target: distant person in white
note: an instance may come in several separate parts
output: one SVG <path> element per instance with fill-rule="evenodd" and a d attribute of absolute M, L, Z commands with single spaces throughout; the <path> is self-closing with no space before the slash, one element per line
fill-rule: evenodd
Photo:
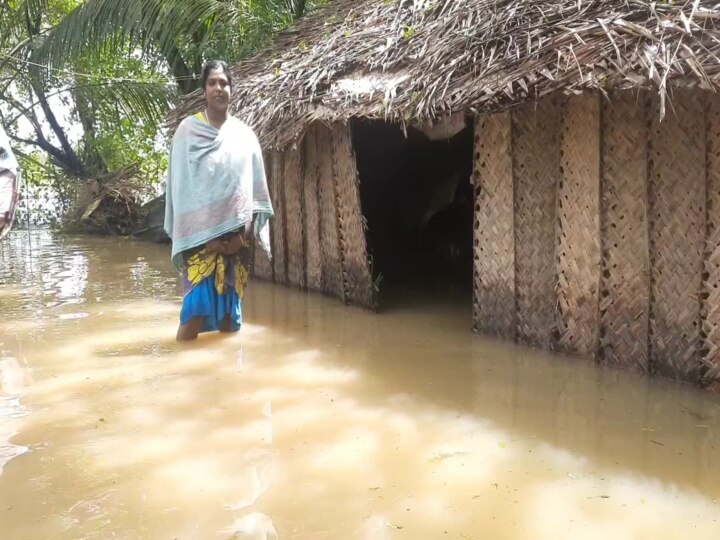
<path fill-rule="evenodd" d="M 9 139 L 6 134 L 2 125 L 0 125 L 0 240 L 4 237 L 10 229 L 12 224 L 14 212 L 17 202 L 18 190 L 19 170 L 18 163 L 11 149 Z"/>

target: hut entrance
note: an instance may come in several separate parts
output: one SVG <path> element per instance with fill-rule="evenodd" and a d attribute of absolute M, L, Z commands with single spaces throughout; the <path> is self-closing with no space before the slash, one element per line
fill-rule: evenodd
<path fill-rule="evenodd" d="M 472 173 L 473 139 L 472 122 L 460 123 L 461 131 L 448 138 L 433 140 L 421 132 L 409 127 L 406 136 L 397 125 L 379 121 L 357 120 L 353 127 L 353 137 L 359 175 L 361 204 L 368 226 L 367 240 L 369 252 L 372 256 L 374 277 L 382 276 L 379 302 L 387 306 L 388 291 L 411 290 L 455 295 L 469 302 L 472 296 L 472 279 L 473 189 L 470 181 Z"/>

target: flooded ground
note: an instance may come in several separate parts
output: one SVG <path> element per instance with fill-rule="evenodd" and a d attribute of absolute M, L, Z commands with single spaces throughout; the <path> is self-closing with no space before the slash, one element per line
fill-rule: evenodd
<path fill-rule="evenodd" d="M 206 335 L 188 347 L 173 342 L 181 296 L 165 247 L 113 239 L 59 238 L 43 232 L 15 232 L 0 247 L 0 536 L 3 540 L 74 539 L 481 539 L 707 539 L 720 537 L 720 397 L 675 384 L 595 368 L 584 362 L 475 337 L 470 334 L 470 305 L 407 297 L 381 316 L 342 306 L 338 301 L 255 282 L 247 292 L 242 333 L 228 337 Z"/>

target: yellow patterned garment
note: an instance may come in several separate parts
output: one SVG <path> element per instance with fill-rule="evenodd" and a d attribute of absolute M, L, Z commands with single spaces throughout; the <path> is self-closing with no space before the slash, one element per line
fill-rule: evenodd
<path fill-rule="evenodd" d="M 214 253 L 210 255 L 205 247 L 186 258 L 185 263 L 185 276 L 190 286 L 194 287 L 207 278 L 213 277 L 215 288 L 218 294 L 224 294 L 226 290 L 226 283 L 232 283 L 238 295 L 242 299 L 245 287 L 249 278 L 249 273 L 239 256 L 235 255 L 230 256 Z"/>

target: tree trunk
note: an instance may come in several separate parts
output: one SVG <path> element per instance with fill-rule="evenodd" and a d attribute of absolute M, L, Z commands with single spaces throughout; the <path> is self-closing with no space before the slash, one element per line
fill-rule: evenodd
<path fill-rule="evenodd" d="M 168 63 L 173 77 L 174 77 L 179 89 L 182 94 L 188 94 L 197 89 L 199 78 L 196 73 L 189 67 L 183 58 L 180 50 L 173 45 L 172 48 L 165 53 L 165 59 Z"/>
<path fill-rule="evenodd" d="M 82 160 L 87 170 L 100 175 L 108 172 L 107 166 L 99 152 L 97 146 L 95 126 L 96 120 L 95 113 L 91 104 L 86 101 L 75 91 L 73 94 L 75 105 L 75 109 L 81 122 L 84 132 L 83 139 Z"/>
<path fill-rule="evenodd" d="M 306 6 L 306 0 L 296 0 L 294 4 L 293 18 L 296 20 L 300 19 L 304 14 Z"/>

